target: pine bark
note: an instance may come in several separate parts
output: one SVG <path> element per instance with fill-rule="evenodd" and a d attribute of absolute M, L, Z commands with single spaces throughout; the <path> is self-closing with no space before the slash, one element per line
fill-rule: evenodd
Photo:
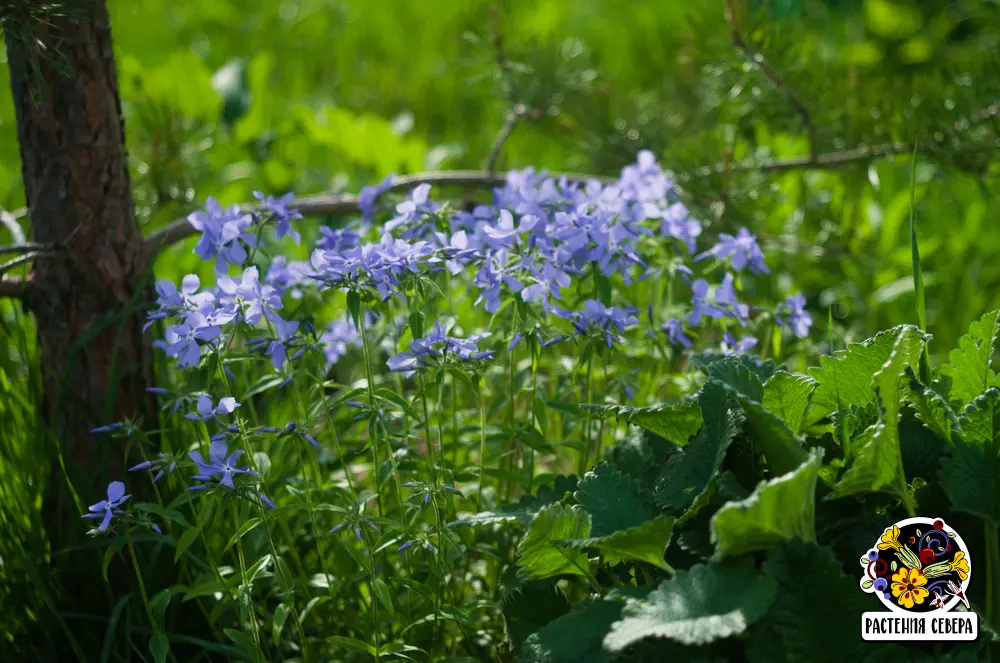
<path fill-rule="evenodd" d="M 142 334 L 141 304 L 150 300 L 152 282 L 141 258 L 142 240 L 134 211 L 109 17 L 103 0 L 86 3 L 71 18 L 57 17 L 37 27 L 39 53 L 26 52 L 27 46 L 8 39 L 7 48 L 25 191 L 34 242 L 61 244 L 59 256 L 37 260 L 24 301 L 36 316 L 44 386 L 43 415 L 52 443 L 61 447 L 69 479 L 87 505 L 101 499 L 108 481 L 125 478 L 121 445 L 107 436 L 94 436 L 88 430 L 113 421 L 144 416 L 149 423 L 155 415 L 155 398 L 144 390 L 152 384 L 152 352 L 148 336 Z M 56 454 L 52 452 L 53 472 L 49 485 L 61 499 L 46 507 L 49 524 L 58 528 L 80 514 L 69 498 Z"/>

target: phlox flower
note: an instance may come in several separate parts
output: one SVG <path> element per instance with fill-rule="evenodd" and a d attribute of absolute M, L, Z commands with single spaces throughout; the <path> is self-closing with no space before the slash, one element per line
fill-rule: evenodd
<path fill-rule="evenodd" d="M 101 524 L 97 527 L 99 531 L 106 532 L 111 522 L 113 516 L 117 516 L 124 515 L 124 511 L 118 508 L 124 504 L 131 496 L 124 493 L 126 489 L 124 483 L 117 481 L 112 481 L 107 488 L 107 499 L 90 506 L 88 509 L 90 513 L 83 515 L 82 518 L 89 519 L 101 519 Z"/>
<path fill-rule="evenodd" d="M 193 476 L 193 479 L 204 482 L 211 482 L 213 476 L 222 475 L 217 483 L 231 489 L 235 488 L 232 477 L 243 474 L 255 476 L 259 475 L 248 467 L 238 468 L 237 463 L 239 457 L 243 454 L 243 450 L 237 450 L 229 454 L 226 441 L 217 440 L 210 444 L 208 462 L 203 458 L 199 452 L 195 451 L 189 453 L 190 459 L 196 463 L 198 474 Z M 203 489 L 208 486 L 196 486 L 188 489 Z"/>

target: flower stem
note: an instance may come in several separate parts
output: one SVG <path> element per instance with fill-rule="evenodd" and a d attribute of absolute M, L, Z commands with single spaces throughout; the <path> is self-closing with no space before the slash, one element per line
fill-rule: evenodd
<path fill-rule="evenodd" d="M 480 511 L 482 502 L 482 498 L 484 487 L 484 476 L 486 460 L 486 418 L 485 399 L 483 394 L 482 379 L 477 377 L 477 393 L 479 402 L 480 418 L 480 457 L 479 488 L 476 506 L 476 513 Z"/>
<path fill-rule="evenodd" d="M 585 422 L 585 444 L 584 451 L 581 457 L 578 474 L 581 477 L 585 474 L 588 468 L 591 449 L 592 445 L 591 434 L 592 412 L 588 407 Z M 593 350 L 587 360 L 587 370 L 585 384 L 586 395 L 585 399 L 585 403 L 589 405 L 592 397 Z"/>

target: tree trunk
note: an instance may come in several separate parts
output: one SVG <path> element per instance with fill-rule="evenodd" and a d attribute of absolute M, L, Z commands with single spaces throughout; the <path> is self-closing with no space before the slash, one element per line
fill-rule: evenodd
<path fill-rule="evenodd" d="M 44 384 L 44 416 L 53 440 L 62 450 L 67 473 L 85 505 L 102 499 L 108 480 L 125 479 L 121 446 L 88 431 L 96 426 L 141 416 L 154 424 L 155 398 L 143 390 L 152 384 L 152 353 L 148 337 L 144 337 L 138 306 L 149 300 L 151 281 L 141 259 L 141 237 L 133 205 L 108 14 L 103 0 L 85 3 L 71 18 L 57 17 L 37 28 L 38 43 L 45 44 L 35 59 L 12 39 L 7 44 L 25 190 L 34 242 L 62 244 L 57 257 L 38 259 L 24 301 L 36 315 Z M 76 506 L 62 498 L 54 511 L 47 507 L 48 526 L 60 530 L 70 518 L 81 524 Z M 49 487 L 68 499 L 57 456 L 52 454 L 54 470 Z M 58 531 L 49 531 L 54 540 L 61 538 Z"/>

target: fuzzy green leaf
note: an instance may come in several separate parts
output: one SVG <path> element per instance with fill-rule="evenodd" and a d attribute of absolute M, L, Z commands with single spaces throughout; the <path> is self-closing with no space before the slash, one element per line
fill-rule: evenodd
<path fill-rule="evenodd" d="M 655 499 L 659 505 L 670 507 L 676 512 L 683 512 L 708 488 L 712 479 L 718 472 L 726 451 L 742 421 L 742 414 L 738 409 L 730 407 L 730 399 L 725 389 L 715 382 L 708 382 L 700 392 L 699 399 L 704 422 L 701 429 L 688 447 L 672 455 L 656 480 Z"/>
<path fill-rule="evenodd" d="M 707 366 L 707 372 L 710 379 L 718 382 L 735 392 L 759 403 L 763 398 L 763 385 L 759 376 L 746 365 L 744 356 L 734 355 L 713 362 Z"/>
<path fill-rule="evenodd" d="M 951 378 L 951 387 L 948 400 L 961 402 L 962 406 L 980 396 L 989 387 L 998 383 L 996 375 L 991 369 L 991 359 L 996 339 L 1000 329 L 1000 310 L 984 314 L 981 319 L 972 323 L 967 334 L 960 338 L 959 347 L 949 353 L 950 363 L 941 367 L 940 371 L 942 375 Z"/>
<path fill-rule="evenodd" d="M 807 460 L 794 471 L 769 481 L 761 483 L 747 499 L 737 502 L 728 502 L 711 519 L 712 540 L 716 547 L 715 559 L 719 559 L 771 548 L 781 542 L 797 538 L 807 541 L 815 541 L 815 490 L 823 453 L 822 449 L 813 448 Z"/>
<path fill-rule="evenodd" d="M 580 661 L 591 663 L 608 663 L 615 658 L 614 654 L 604 649 L 603 641 L 612 623 L 618 620 L 624 605 L 623 601 L 597 600 L 556 619 L 528 637 L 522 645 L 517 659 L 518 663 L 576 663 Z"/>
<path fill-rule="evenodd" d="M 764 408 L 762 404 L 739 394 L 737 400 L 745 413 L 748 424 L 754 434 L 754 440 L 765 456 L 772 474 L 783 474 L 794 470 L 805 460 L 806 454 L 801 443 L 792 431 L 778 416 Z"/>
<path fill-rule="evenodd" d="M 868 429 L 861 444 L 852 448 L 853 462 L 835 487 L 833 496 L 838 497 L 865 492 L 888 491 L 903 497 L 906 481 L 903 469 L 898 427 L 901 406 L 903 383 L 902 376 L 907 367 L 917 366 L 924 344 L 929 337 L 915 327 L 902 326 L 895 345 L 888 359 L 872 378 L 873 389 L 880 409 L 880 422 L 872 429 Z"/>
<path fill-rule="evenodd" d="M 602 537 L 564 541 L 560 541 L 561 544 L 580 549 L 591 548 L 598 550 L 609 565 L 613 566 L 630 560 L 648 563 L 670 572 L 671 568 L 664 560 L 664 553 L 670 542 L 675 522 L 674 518 L 661 515 L 640 525 Z"/>
<path fill-rule="evenodd" d="M 812 396 L 812 410 L 810 420 L 814 421 L 838 409 L 838 390 L 841 404 L 856 404 L 861 406 L 874 400 L 872 377 L 888 359 L 893 350 L 902 328 L 898 327 L 883 332 L 861 343 L 849 344 L 845 350 L 838 351 L 832 356 L 824 356 L 820 358 L 820 366 L 809 369 L 809 374 L 818 384 Z"/>
<path fill-rule="evenodd" d="M 702 424 L 702 413 L 697 398 L 689 398 L 672 405 L 649 407 L 635 407 L 615 405 L 611 406 L 583 406 L 606 415 L 614 416 L 620 421 L 625 421 L 657 435 L 680 447 L 687 445 L 691 437 L 697 433 Z"/>
<path fill-rule="evenodd" d="M 956 439 L 954 445 L 948 449 L 948 454 L 942 461 L 939 475 L 942 487 L 951 501 L 954 509 L 972 514 L 996 526 L 1000 524 L 1000 389 L 992 387 L 966 406 L 959 421 L 962 432 L 961 439 Z"/>
<path fill-rule="evenodd" d="M 495 511 L 486 511 L 459 519 L 448 526 L 452 528 L 480 525 L 492 525 L 502 523 L 518 523 L 524 527 L 528 527 L 540 509 L 547 505 L 559 502 L 569 493 L 575 491 L 578 485 L 578 478 L 574 475 L 560 475 L 555 478 L 552 486 L 543 486 L 537 490 L 536 495 L 522 495 L 516 503 L 503 505 Z"/>
<path fill-rule="evenodd" d="M 790 541 L 770 550 L 762 568 L 766 575 L 776 581 L 779 589 L 776 600 L 758 627 L 767 630 L 783 644 L 785 659 L 791 663 L 839 663 L 863 660 L 873 645 L 862 640 L 858 633 L 863 611 L 881 609 L 877 602 L 858 588 L 857 580 L 844 574 L 841 563 L 828 548 L 800 541 Z"/>
<path fill-rule="evenodd" d="M 613 465 L 601 463 L 588 473 L 580 480 L 575 497 L 591 516 L 593 537 L 602 537 L 637 526 L 656 517 L 657 511 L 649 502 L 645 493 L 629 476 L 615 469 Z"/>
<path fill-rule="evenodd" d="M 913 407 L 917 417 L 932 431 L 946 442 L 952 442 L 952 434 L 957 425 L 957 417 L 948 402 L 939 394 L 918 380 L 912 368 L 908 368 L 906 372 L 907 390 L 907 400 Z"/>
<path fill-rule="evenodd" d="M 806 412 L 813 392 L 816 388 L 816 382 L 808 376 L 799 374 L 793 374 L 783 371 L 778 371 L 765 383 L 762 404 L 765 408 L 782 419 L 791 431 L 797 435 L 802 432 Z"/>
<path fill-rule="evenodd" d="M 590 516 L 584 509 L 558 504 L 543 507 L 534 518 L 525 536 L 521 541 L 517 549 L 517 558 L 522 576 L 537 579 L 542 579 L 559 575 L 587 575 L 588 559 L 585 552 L 565 547 L 554 543 L 559 540 L 588 538 L 591 530 Z"/>
<path fill-rule="evenodd" d="M 604 642 L 605 648 L 618 652 L 646 638 L 663 637 L 688 645 L 701 645 L 742 633 L 765 613 L 775 598 L 776 586 L 774 580 L 760 575 L 749 557 L 710 565 L 695 565 L 688 571 L 682 570 L 643 600 L 629 601 L 623 610 L 621 620 L 614 623 Z"/>
<path fill-rule="evenodd" d="M 541 581 L 534 581 L 518 578 L 514 567 L 508 567 L 501 578 L 499 589 L 500 604 L 508 635 L 513 644 L 517 647 L 532 633 L 570 610 L 570 605 L 564 594 L 558 589 L 555 578 Z"/>

